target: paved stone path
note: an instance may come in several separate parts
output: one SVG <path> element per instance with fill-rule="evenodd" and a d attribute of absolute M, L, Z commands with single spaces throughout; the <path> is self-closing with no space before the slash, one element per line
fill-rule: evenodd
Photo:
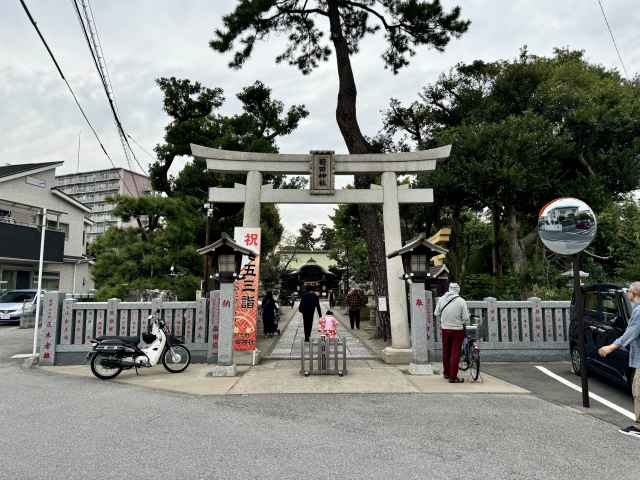
<path fill-rule="evenodd" d="M 289 323 L 284 332 L 281 332 L 281 336 L 271 354 L 268 358 L 275 359 L 300 359 L 301 342 L 304 340 L 304 334 L 302 314 L 297 311 L 297 305 L 293 307 L 295 315 Z M 339 312 L 336 316 L 338 320 L 337 336 L 346 339 L 347 345 L 347 358 L 354 359 L 372 359 L 376 357 L 361 341 L 351 334 L 351 331 L 342 324 Z M 312 338 L 317 337 L 318 319 L 316 314 L 313 325 Z M 324 312 L 329 308 L 328 303 L 321 301 L 321 310 Z"/>

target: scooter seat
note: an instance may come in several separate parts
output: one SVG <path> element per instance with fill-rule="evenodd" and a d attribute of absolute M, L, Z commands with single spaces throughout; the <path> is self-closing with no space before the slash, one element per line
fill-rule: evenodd
<path fill-rule="evenodd" d="M 113 342 L 122 342 L 137 346 L 141 339 L 137 336 L 102 336 L 96 338 L 97 341 L 102 342 L 106 341 L 110 343 Z"/>

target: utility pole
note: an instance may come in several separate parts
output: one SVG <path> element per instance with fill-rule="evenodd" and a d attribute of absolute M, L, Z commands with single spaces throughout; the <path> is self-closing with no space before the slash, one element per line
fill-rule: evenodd
<path fill-rule="evenodd" d="M 583 407 L 590 408 L 590 403 L 588 381 L 586 360 L 585 341 L 584 310 L 584 304 L 582 296 L 582 291 L 580 275 L 581 266 L 580 265 L 580 253 L 576 253 L 573 258 L 574 300 L 574 313 L 578 328 L 578 343 L 581 366 L 581 380 Z"/>

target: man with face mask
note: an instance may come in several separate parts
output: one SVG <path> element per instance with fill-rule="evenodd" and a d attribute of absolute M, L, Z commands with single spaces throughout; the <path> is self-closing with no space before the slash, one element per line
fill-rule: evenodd
<path fill-rule="evenodd" d="M 466 302 L 460 295 L 460 286 L 456 283 L 451 283 L 449 287 L 449 291 L 439 298 L 434 313 L 440 320 L 442 332 L 442 352 L 443 372 L 444 378 L 449 380 L 450 383 L 462 383 L 464 380 L 458 377 L 458 373 L 461 347 L 464 339 L 463 326 L 469 323 L 470 315 Z"/>
<path fill-rule="evenodd" d="M 623 335 L 611 344 L 600 348 L 598 352 L 600 356 L 605 357 L 614 351 L 620 348 L 629 346 L 629 366 L 635 370 L 632 388 L 632 392 L 634 400 L 634 408 L 636 420 L 634 425 L 618 430 L 623 434 L 640 439 L 640 307 L 640 282 L 633 282 L 628 290 L 627 295 L 633 306 L 633 310 L 629 324 Z"/>

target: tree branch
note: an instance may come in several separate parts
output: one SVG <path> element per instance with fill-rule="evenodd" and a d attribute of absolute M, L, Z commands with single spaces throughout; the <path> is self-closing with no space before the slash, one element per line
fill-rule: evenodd
<path fill-rule="evenodd" d="M 583 152 L 581 152 L 578 156 L 579 163 L 586 169 L 589 175 L 589 176 L 594 177 L 595 173 L 591 166 L 585 158 Z"/>
<path fill-rule="evenodd" d="M 356 8 L 359 8 L 368 12 L 379 18 L 382 23 L 387 30 L 392 30 L 397 29 L 400 25 L 389 25 L 387 22 L 385 17 L 380 13 L 374 9 L 364 4 L 352 0 L 348 0 L 344 3 Z"/>

